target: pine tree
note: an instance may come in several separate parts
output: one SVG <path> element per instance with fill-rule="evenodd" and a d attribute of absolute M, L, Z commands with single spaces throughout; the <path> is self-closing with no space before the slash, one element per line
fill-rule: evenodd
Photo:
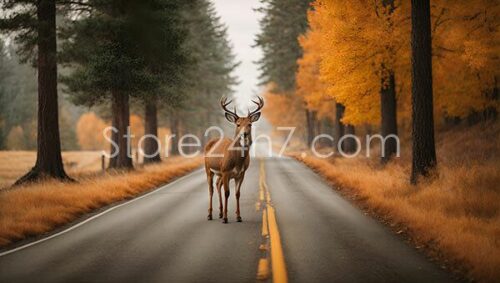
<path fill-rule="evenodd" d="M 182 11 L 186 9 L 188 5 L 182 1 L 175 1 L 158 0 L 147 2 L 139 22 L 140 24 L 139 28 L 147 32 L 141 33 L 139 40 L 144 47 L 141 51 L 145 54 L 147 68 L 154 77 L 159 81 L 158 88 L 141 94 L 144 106 L 145 134 L 149 136 L 158 138 L 158 108 L 165 104 L 169 104 L 177 96 L 172 90 L 174 86 L 181 83 L 181 76 L 185 74 L 188 62 L 187 53 L 183 48 L 186 37 L 187 28 L 182 28 L 183 24 L 181 17 Z M 144 142 L 144 163 L 151 163 L 161 161 L 159 150 L 159 144 L 155 138 L 146 138 Z"/>
<path fill-rule="evenodd" d="M 38 180 L 48 177 L 64 180 L 71 180 L 66 174 L 62 162 L 59 126 L 57 85 L 57 50 L 56 27 L 56 0 L 40 0 L 38 1 L 2 1 L 2 9 L 9 12 L 5 17 L 0 19 L 0 30 L 17 32 L 16 40 L 20 45 L 19 51 L 25 59 L 33 58 L 38 70 L 38 102 L 37 159 L 34 167 L 25 175 L 16 181 L 15 185 Z"/>
<path fill-rule="evenodd" d="M 174 2 L 165 0 L 133 1 L 112 0 L 106 1 L 95 0 L 87 3 L 91 9 L 86 15 L 74 21 L 65 32 L 67 40 L 64 46 L 64 59 L 75 67 L 72 74 L 64 78 L 65 83 L 73 95 L 72 99 L 76 104 L 93 105 L 107 99 L 111 100 L 112 126 L 118 130 L 112 133 L 112 140 L 118 144 L 118 154 L 110 160 L 110 168 L 133 168 L 132 159 L 129 152 L 128 140 L 124 137 L 130 124 L 130 111 L 129 102 L 130 96 L 144 97 L 145 93 L 151 93 L 155 96 L 160 88 L 160 83 L 165 77 L 167 59 L 159 53 L 164 46 L 177 43 L 166 43 L 165 37 L 171 30 L 169 26 L 165 27 L 169 20 L 165 17 Z M 154 56 L 158 56 L 155 64 Z"/>
<path fill-rule="evenodd" d="M 7 67 L 8 61 L 6 54 L 5 46 L 4 42 L 0 37 L 0 149 L 5 149 L 6 129 L 6 117 L 5 112 L 6 108 L 5 107 L 7 100 L 6 101 L 7 90 L 5 84 L 6 84 L 6 80 L 10 75 L 10 71 Z"/>
<path fill-rule="evenodd" d="M 258 61 L 260 67 L 261 75 L 260 73 L 261 84 L 272 87 L 271 91 L 276 93 L 287 94 L 292 94 L 296 87 L 295 75 L 298 69 L 297 60 L 302 57 L 303 52 L 298 40 L 299 36 L 306 32 L 308 26 L 307 15 L 311 0 L 265 0 L 261 1 L 264 6 L 256 10 L 264 15 L 260 21 L 261 33 L 256 36 L 255 45 L 261 48 L 263 53 L 262 59 Z M 306 138 L 307 143 L 311 144 L 314 133 L 313 124 L 311 120 L 311 114 L 307 108 L 304 112 L 308 128 Z"/>
<path fill-rule="evenodd" d="M 257 10 L 265 15 L 260 22 L 261 28 L 261 32 L 256 39 L 256 46 L 262 47 L 263 57 L 259 62 L 261 71 L 261 79 L 262 84 L 274 83 L 277 92 L 286 92 L 294 90 L 295 86 L 295 74 L 297 70 L 297 59 L 303 55 L 297 38 L 307 30 L 307 11 L 311 1 L 309 0 L 263 0 L 264 7 Z"/>
<path fill-rule="evenodd" d="M 182 14 L 183 24 L 188 30 L 186 40 L 183 45 L 184 52 L 189 54 L 188 65 L 183 71 L 181 81 L 173 86 L 170 91 L 176 94 L 176 99 L 165 108 L 169 117 L 172 133 L 178 137 L 182 133 L 193 133 L 203 136 L 205 130 L 219 121 L 219 101 L 222 96 L 228 96 L 232 94 L 234 85 L 238 83 L 232 72 L 238 66 L 227 37 L 227 29 L 221 22 L 211 2 L 204 0 L 187 1 Z M 179 154 L 175 141 L 172 145 L 172 154 Z"/>

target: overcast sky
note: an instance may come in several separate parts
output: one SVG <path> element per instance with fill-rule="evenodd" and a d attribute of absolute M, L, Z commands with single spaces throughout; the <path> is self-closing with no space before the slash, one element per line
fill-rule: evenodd
<path fill-rule="evenodd" d="M 259 0 L 211 0 L 215 5 L 216 10 L 222 21 L 228 28 L 229 39 L 233 46 L 233 50 L 236 56 L 236 60 L 241 62 L 241 65 L 236 69 L 235 74 L 241 83 L 235 89 L 235 94 L 240 109 L 244 109 L 253 95 L 260 94 L 259 87 L 257 86 L 259 73 L 257 65 L 253 63 L 261 58 L 261 53 L 260 48 L 251 48 L 254 44 L 255 36 L 259 31 L 259 18 L 262 16 L 252 10 L 261 5 Z"/>

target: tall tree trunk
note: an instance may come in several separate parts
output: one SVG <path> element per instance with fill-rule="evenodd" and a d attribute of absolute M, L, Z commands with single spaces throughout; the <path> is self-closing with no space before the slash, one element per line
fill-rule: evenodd
<path fill-rule="evenodd" d="M 393 71 L 389 71 L 389 76 L 386 82 L 382 82 L 382 87 L 380 92 L 381 96 L 381 134 L 384 138 L 390 135 L 398 135 L 397 126 L 397 105 L 395 87 L 395 79 Z M 381 159 L 382 163 L 386 163 L 396 153 L 397 149 L 397 143 L 394 138 L 390 138 L 385 141 L 384 154 Z"/>
<path fill-rule="evenodd" d="M 321 121 L 322 120 L 318 119 L 317 111 L 312 111 L 312 115 L 314 127 L 314 138 L 317 134 L 318 136 L 321 132 Z"/>
<path fill-rule="evenodd" d="M 125 136 L 130 125 L 129 100 L 129 96 L 118 91 L 114 90 L 112 93 L 112 107 L 113 123 L 118 131 L 116 135 L 118 139 L 117 143 L 118 145 L 118 154 L 115 161 L 111 162 L 109 168 L 118 169 L 132 169 L 133 167 L 131 152 L 129 153 L 131 147 L 130 143 Z"/>
<path fill-rule="evenodd" d="M 432 169 L 436 167 L 436 158 L 434 134 L 433 105 L 432 72 L 431 41 L 430 0 L 411 0 L 412 30 L 412 36 L 411 40 L 412 50 L 412 136 L 413 140 L 412 153 L 412 170 L 410 182 L 415 185 L 419 176 L 427 176 Z"/>
<path fill-rule="evenodd" d="M 333 135 L 333 129 L 332 125 L 333 121 L 327 117 L 323 118 L 325 119 L 320 120 L 320 131 L 318 131 L 318 134 L 322 134 Z M 327 147 L 328 146 L 332 146 L 331 142 L 326 139 L 320 139 L 319 143 L 323 146 Z"/>
<path fill-rule="evenodd" d="M 71 180 L 66 174 L 64 169 L 62 160 L 59 128 L 58 113 L 57 76 L 57 55 L 56 32 L 56 7 L 55 0 L 40 0 L 37 4 L 38 33 L 37 40 L 38 54 L 37 58 L 38 72 L 38 115 L 37 138 L 37 158 L 35 166 L 25 175 L 16 181 L 15 185 L 38 180 L 46 177 L 50 177 L 65 180 Z"/>
<path fill-rule="evenodd" d="M 150 135 L 151 137 L 146 138 L 144 141 L 144 152 L 145 154 L 144 159 L 144 163 L 152 163 L 161 161 L 160 152 L 159 154 L 158 133 L 157 110 L 157 101 L 156 96 L 150 99 L 146 99 L 145 104 L 145 135 Z"/>
<path fill-rule="evenodd" d="M 397 107 L 395 85 L 395 77 L 393 69 L 388 69 L 386 65 L 383 63 L 381 67 L 383 76 L 387 76 L 381 80 L 381 89 L 380 93 L 381 97 L 381 135 L 385 138 L 389 135 L 397 135 Z M 396 152 L 397 150 L 397 143 L 394 138 L 390 138 L 383 144 L 385 145 L 383 150 L 384 154 L 381 158 L 382 164 L 387 163 Z M 388 10 L 389 15 L 392 14 L 395 8 L 394 4 L 394 0 L 384 0 L 382 1 L 384 8 Z M 392 19 L 388 17 L 388 23 L 389 27 L 392 27 L 393 23 Z M 391 51 L 392 51 L 388 45 L 387 48 Z"/>
<path fill-rule="evenodd" d="M 113 143 L 110 146 L 110 154 L 112 155 L 116 149 L 114 148 L 114 144 L 118 145 L 119 139 L 118 133 L 116 131 L 112 131 L 111 134 L 111 139 Z M 110 158 L 108 166 L 110 167 L 108 168 L 115 168 L 116 166 L 118 157 L 116 156 L 111 158 Z M 112 127 L 113 129 L 117 129 L 118 128 L 117 115 L 112 115 Z M 111 111 L 113 114 L 113 109 Z"/>
<path fill-rule="evenodd" d="M 170 149 L 171 147 L 171 154 L 174 155 L 179 155 L 179 153 L 178 142 L 180 138 L 179 125 L 179 121 L 177 113 L 173 110 L 170 116 L 170 125 L 171 135 L 173 135 L 173 139 L 170 139 L 171 144 Z"/>
<path fill-rule="evenodd" d="M 357 149 L 357 144 L 355 139 L 351 137 L 344 139 L 342 146 L 343 151 L 346 153 L 352 153 L 356 151 Z M 345 134 L 348 135 L 355 135 L 355 128 L 353 125 L 349 125 L 349 124 L 345 126 Z"/>
<path fill-rule="evenodd" d="M 345 108 L 342 104 L 338 103 L 336 103 L 336 113 L 334 130 L 335 132 L 334 140 L 337 145 L 337 149 L 338 147 L 338 143 L 340 140 L 344 135 L 345 130 L 345 126 L 342 122 L 341 120 L 342 120 L 344 114 Z"/>
<path fill-rule="evenodd" d="M 311 147 L 313 139 L 314 139 L 314 123 L 313 118 L 312 111 L 309 111 L 306 107 L 305 112 L 306 118 L 306 122 L 307 130 L 306 128 L 307 133 L 306 134 L 307 142 L 307 146 L 310 147 Z"/>

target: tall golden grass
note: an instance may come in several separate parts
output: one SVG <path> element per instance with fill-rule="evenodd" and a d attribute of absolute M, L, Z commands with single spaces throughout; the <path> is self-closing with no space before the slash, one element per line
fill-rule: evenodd
<path fill-rule="evenodd" d="M 96 209 L 115 202 L 127 199 L 166 183 L 199 167 L 203 163 L 202 158 L 185 159 L 172 157 L 162 164 L 146 166 L 135 171 L 126 173 L 115 172 L 100 176 L 84 177 L 79 178 L 78 183 L 66 183 L 51 181 L 0 191 L 0 246 L 4 246 L 27 237 L 42 234 L 50 231 L 57 227 L 72 221 L 84 214 Z"/>
<path fill-rule="evenodd" d="M 14 183 L 19 178 L 29 171 L 34 166 L 36 159 L 36 152 L 32 151 L 0 151 L 0 189 L 8 187 Z M 70 176 L 90 173 L 89 174 L 101 171 L 101 151 L 67 151 L 62 153 L 63 161 L 66 171 Z"/>
<path fill-rule="evenodd" d="M 381 166 L 376 158 L 361 157 L 350 159 L 343 158 L 321 159 L 308 156 L 304 157 L 297 154 L 292 155 L 313 169 L 330 181 L 345 194 L 356 199 L 362 204 L 397 227 L 404 227 L 403 231 L 407 234 L 420 246 L 427 247 L 427 251 L 434 251 L 441 259 L 446 258 L 465 271 L 467 276 L 483 282 L 498 282 L 500 278 L 500 156 L 500 128 L 499 123 L 488 123 L 469 128 L 461 128 L 438 134 L 437 139 L 438 168 L 434 179 L 421 181 L 416 187 L 409 184 L 409 175 L 411 167 L 410 151 L 411 143 L 402 144 L 402 157 L 395 160 L 385 166 Z"/>

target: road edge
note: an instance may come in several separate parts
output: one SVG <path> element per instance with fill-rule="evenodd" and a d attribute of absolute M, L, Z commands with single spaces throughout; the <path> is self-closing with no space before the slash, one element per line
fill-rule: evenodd
<path fill-rule="evenodd" d="M 82 214 L 82 216 L 47 233 L 27 238 L 6 246 L 0 248 L 0 257 L 19 251 L 57 237 L 73 230 L 93 220 L 118 208 L 134 202 L 173 185 L 178 182 L 191 176 L 202 170 L 201 165 L 195 169 L 177 177 L 162 185 L 143 192 L 132 197 L 131 199 L 121 200 L 99 208 L 91 212 Z"/>

